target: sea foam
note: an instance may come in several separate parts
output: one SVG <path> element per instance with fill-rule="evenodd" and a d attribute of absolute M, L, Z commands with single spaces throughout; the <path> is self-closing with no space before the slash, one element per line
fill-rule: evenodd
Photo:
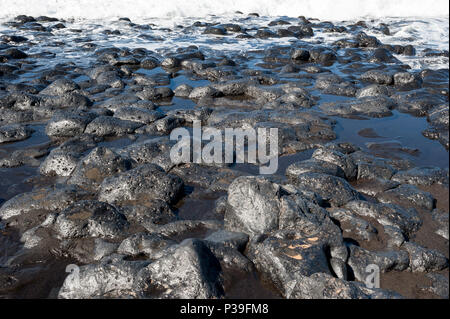
<path fill-rule="evenodd" d="M 121 17 L 127 17 L 136 19 L 152 17 L 201 17 L 211 14 L 220 15 L 234 12 L 238 10 L 244 13 L 256 12 L 262 15 L 273 16 L 289 16 L 293 17 L 301 15 L 320 19 L 337 20 L 354 19 L 360 17 L 436 17 L 449 16 L 449 3 L 445 0 L 432 0 L 428 1 L 416 0 L 285 0 L 166 0 L 111 0 L 107 1 L 81 0 L 0 0 L 0 16 L 4 17 L 24 14 L 36 16 L 41 15 L 54 16 L 62 18 L 87 18 L 91 19 Z"/>

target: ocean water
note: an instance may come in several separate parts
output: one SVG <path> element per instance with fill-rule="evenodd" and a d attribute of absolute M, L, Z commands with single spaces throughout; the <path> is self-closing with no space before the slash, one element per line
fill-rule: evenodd
<path fill-rule="evenodd" d="M 244 1 L 236 0 L 167 0 L 163 1 L 155 0 L 115 0 L 103 1 L 81 0 L 0 0 L 1 7 L 0 15 L 15 15 L 19 14 L 38 15 L 46 15 L 63 17 L 110 18 L 121 16 L 138 19 L 145 19 L 149 17 L 161 18 L 168 17 L 202 17 L 211 14 L 220 15 L 232 13 L 238 10 L 244 13 L 257 12 L 262 15 L 273 16 L 289 16 L 293 17 L 301 15 L 320 19 L 337 20 L 353 19 L 365 16 L 378 17 L 409 17 L 413 16 L 432 17 L 449 15 L 449 3 L 444 0 L 432 0 L 428 1 L 414 0 L 309 0 L 248 0 Z"/>
<path fill-rule="evenodd" d="M 447 1 L 439 0 L 426 1 L 426 6 L 422 1 L 412 0 L 389 1 L 385 0 L 324 0 L 320 1 L 304 0 L 252 0 L 248 1 L 224 0 L 195 0 L 191 1 L 175 0 L 158 1 L 154 0 L 122 0 L 100 1 L 78 0 L 0 0 L 0 29 L 3 33 L 17 32 L 2 24 L 18 14 L 37 16 L 44 15 L 66 19 L 72 29 L 85 29 L 84 35 L 90 37 L 96 44 L 132 48 L 141 47 L 163 54 L 168 50 L 191 45 L 196 45 L 206 52 L 222 54 L 264 49 L 273 45 L 290 45 L 299 41 L 295 38 L 247 39 L 239 39 L 232 37 L 213 38 L 202 34 L 200 28 L 183 29 L 178 26 L 188 26 L 197 21 L 219 23 L 237 23 L 249 29 L 265 26 L 274 19 L 280 17 L 297 25 L 299 15 L 329 21 L 345 26 L 363 19 L 369 26 L 367 33 L 375 36 L 387 44 L 413 44 L 418 52 L 415 57 L 396 56 L 414 69 L 428 68 L 433 69 L 448 68 L 449 59 L 445 57 L 424 57 L 423 49 L 448 50 L 449 44 L 449 5 Z M 46 47 L 45 41 L 37 36 L 35 40 L 40 44 L 31 49 L 38 51 L 44 49 L 55 53 L 60 61 L 66 59 L 83 61 L 86 57 L 85 53 L 79 49 L 80 43 L 73 42 L 78 36 L 66 28 L 52 33 L 66 43 L 63 53 L 55 47 Z M 349 35 L 336 33 L 323 33 L 319 30 L 315 30 L 315 38 L 302 40 L 328 44 Z M 118 21 L 118 17 L 129 17 L 134 23 L 151 25 L 150 29 L 138 33 L 124 21 Z M 375 28 L 381 23 L 388 23 L 391 33 L 388 37 Z M 120 30 L 121 34 L 117 36 L 105 35 L 104 30 Z M 261 17 L 248 17 L 247 13 L 258 12 Z M 23 35 L 33 38 L 35 34 L 27 34 L 23 30 Z M 245 14 L 236 14 L 237 9 Z"/>

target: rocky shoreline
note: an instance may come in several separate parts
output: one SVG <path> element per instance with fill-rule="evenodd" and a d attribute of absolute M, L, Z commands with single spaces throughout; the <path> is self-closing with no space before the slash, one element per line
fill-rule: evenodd
<path fill-rule="evenodd" d="M 398 117 L 427 119 L 427 124 L 420 133 L 434 142 L 431 149 L 448 157 L 449 139 L 448 69 L 413 70 L 397 58 L 417 54 L 413 45 L 386 45 L 371 34 L 365 21 L 346 26 L 299 17 L 294 24 L 279 17 L 262 29 L 245 26 L 257 13 L 242 19 L 242 24 L 231 23 L 215 24 L 201 22 L 178 27 L 187 33 L 198 30 L 213 41 L 295 38 L 293 45 L 272 45 L 264 50 L 212 55 L 193 45 L 157 52 L 141 48 L 114 47 L 91 39 L 82 29 L 71 29 L 71 22 L 47 17 L 19 16 L 5 24 L 9 30 L 0 32 L 0 258 L 0 298 L 352 298 L 448 298 L 448 191 L 449 185 L 448 158 L 426 154 L 439 165 L 419 165 L 423 146 L 409 147 L 397 141 L 376 140 L 385 133 L 374 126 L 358 131 L 366 146 L 340 138 L 336 128 L 345 120 L 366 121 Z M 169 139 L 170 132 L 177 127 L 191 128 L 194 121 L 213 128 L 279 128 L 280 167 L 276 175 L 258 176 L 256 165 L 173 164 L 168 153 L 175 142 Z M 69 44 L 53 39 L 58 30 L 70 30 L 86 58 L 70 61 Z M 381 272 L 381 288 L 368 288 L 365 284 L 368 265 L 377 265 Z M 330 45 L 301 39 L 313 39 L 318 30 L 342 36 Z M 123 17 L 118 21 L 139 33 L 158 28 L 154 25 L 139 25 Z M 48 47 L 63 48 L 61 56 L 35 47 L 44 41 Z M 427 50 L 422 55 L 448 57 L 448 51 Z M 67 265 L 77 265 L 78 281 L 66 272 Z M 122 36 L 119 29 L 103 31 L 111 39 Z M 390 25 L 380 24 L 376 31 L 388 36 Z M 144 41 L 161 41 L 148 32 Z M 418 129 L 397 127 L 398 132 Z"/>

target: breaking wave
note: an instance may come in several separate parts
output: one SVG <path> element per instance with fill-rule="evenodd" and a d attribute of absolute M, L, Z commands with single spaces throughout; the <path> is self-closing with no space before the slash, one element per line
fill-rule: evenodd
<path fill-rule="evenodd" d="M 271 16 L 297 16 L 301 15 L 312 18 L 335 20 L 355 19 L 361 17 L 436 17 L 449 16 L 449 3 L 445 0 L 432 0 L 428 1 L 418 0 L 286 0 L 166 0 L 117 0 L 102 1 L 92 0 L 0 0 L 0 16 L 4 17 L 24 14 L 36 16 L 40 15 L 53 16 L 61 18 L 88 18 L 93 19 L 100 18 L 127 17 L 136 19 L 154 17 L 160 18 L 173 17 L 203 17 L 211 14 L 221 15 L 238 11 L 245 13 L 257 12 L 262 15 Z"/>

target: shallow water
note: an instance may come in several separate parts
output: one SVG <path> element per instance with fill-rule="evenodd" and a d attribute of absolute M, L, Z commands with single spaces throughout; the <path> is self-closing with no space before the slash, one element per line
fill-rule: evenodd
<path fill-rule="evenodd" d="M 444 168 L 449 167 L 449 162 L 448 151 L 437 141 L 431 140 L 424 137 L 421 132 L 429 126 L 425 118 L 419 118 L 393 110 L 393 116 L 385 118 L 362 120 L 338 118 L 335 130 L 338 136 L 337 141 L 350 141 L 367 151 L 370 143 L 383 143 L 390 142 L 397 143 L 404 147 L 418 150 L 418 154 L 412 155 L 402 152 L 389 152 L 385 154 L 394 157 L 400 157 L 411 161 L 417 166 L 437 166 Z M 372 128 L 380 137 L 369 138 L 359 135 L 358 132 L 367 128 Z"/>

